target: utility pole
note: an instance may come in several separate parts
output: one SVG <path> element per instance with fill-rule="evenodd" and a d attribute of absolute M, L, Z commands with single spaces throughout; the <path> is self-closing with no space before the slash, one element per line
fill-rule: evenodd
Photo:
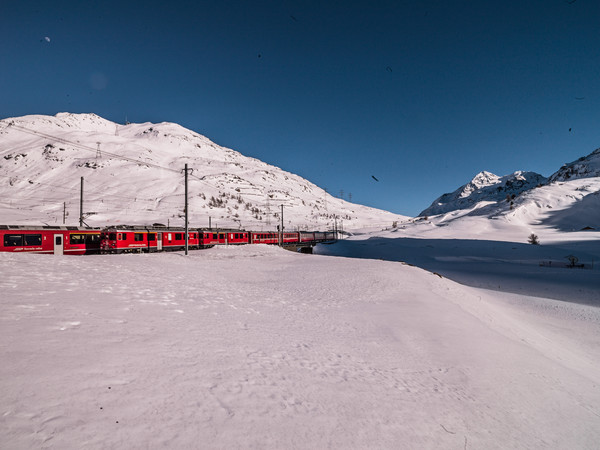
<path fill-rule="evenodd" d="M 269 227 L 271 226 L 270 215 L 271 215 L 270 210 L 270 198 L 268 193 L 267 191 L 266 208 L 266 223 L 267 227 Z"/>
<path fill-rule="evenodd" d="M 334 240 L 337 240 L 337 217 L 338 216 L 334 215 Z"/>
<path fill-rule="evenodd" d="M 66 221 L 66 202 L 64 202 L 63 205 L 63 225 L 65 225 Z"/>
<path fill-rule="evenodd" d="M 280 234 L 279 238 L 280 242 L 280 246 L 283 246 L 283 232 L 284 228 L 283 211 L 283 207 L 284 205 L 282 203 L 281 208 L 281 217 Z"/>
<path fill-rule="evenodd" d="M 188 235 L 188 165 L 186 162 L 185 167 L 185 255 L 188 255 L 188 240 L 189 242 Z"/>
<path fill-rule="evenodd" d="M 84 181 L 84 177 L 81 177 L 80 196 L 80 209 L 79 226 L 82 227 L 83 225 L 83 193 Z"/>

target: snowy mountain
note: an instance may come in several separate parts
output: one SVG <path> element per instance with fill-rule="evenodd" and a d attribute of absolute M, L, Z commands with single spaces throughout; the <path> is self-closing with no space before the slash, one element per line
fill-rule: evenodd
<path fill-rule="evenodd" d="M 560 181 L 567 181 L 575 179 L 598 177 L 600 177 L 600 147 L 586 157 L 582 157 L 575 161 L 568 164 L 566 164 L 549 178 L 549 183 Z"/>
<path fill-rule="evenodd" d="M 306 228 L 330 228 L 336 223 L 346 229 L 374 225 L 389 225 L 407 218 L 384 211 L 350 203 L 332 196 L 314 184 L 298 176 L 218 145 L 203 136 L 174 123 L 117 124 L 93 114 L 60 113 L 55 116 L 34 115 L 0 120 L 0 222 L 20 224 L 78 225 L 81 182 L 83 176 L 83 209 L 86 222 L 89 226 L 111 224 L 151 224 L 157 222 L 172 225 L 183 225 L 184 203 L 184 165 L 189 164 L 189 214 L 191 226 L 229 227 L 264 230 L 277 229 L 283 204 L 284 225 L 287 229 Z"/>
<path fill-rule="evenodd" d="M 462 186 L 452 193 L 445 194 L 436 199 L 428 208 L 421 212 L 420 216 L 438 215 L 456 210 L 460 210 L 497 203 L 506 200 L 510 201 L 523 192 L 545 183 L 547 178 L 534 172 L 527 172 L 517 171 L 510 175 L 500 177 L 484 170 L 478 174 L 468 183 Z"/>
<path fill-rule="evenodd" d="M 451 193 L 445 194 L 437 199 L 426 209 L 420 213 L 420 217 L 436 216 L 432 221 L 440 226 L 467 217 L 480 217 L 496 219 L 503 217 L 509 222 L 530 226 L 539 225 L 555 228 L 562 231 L 576 231 L 584 229 L 600 229 L 600 148 L 588 155 L 565 165 L 547 179 L 541 175 L 533 172 L 518 172 L 502 177 L 484 171 L 478 174 L 469 182 Z"/>

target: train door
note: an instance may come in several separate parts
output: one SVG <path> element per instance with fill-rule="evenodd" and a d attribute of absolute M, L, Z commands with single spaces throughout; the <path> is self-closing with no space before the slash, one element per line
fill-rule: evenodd
<path fill-rule="evenodd" d="M 64 253 L 64 244 L 63 235 L 61 234 L 54 234 L 54 254 L 57 255 L 63 255 Z"/>
<path fill-rule="evenodd" d="M 162 251 L 163 238 L 162 237 L 162 232 L 158 232 L 157 235 L 157 251 Z"/>

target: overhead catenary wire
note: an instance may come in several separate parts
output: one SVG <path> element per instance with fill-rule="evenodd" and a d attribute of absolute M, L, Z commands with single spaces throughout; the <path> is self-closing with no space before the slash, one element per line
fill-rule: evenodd
<path fill-rule="evenodd" d="M 11 122 L 7 127 L 13 128 L 19 131 L 59 142 L 92 152 L 96 155 L 98 149 L 87 145 L 71 141 L 67 139 L 55 136 L 38 131 L 29 129 L 15 124 Z M 179 174 L 180 170 L 173 169 L 149 162 L 127 157 L 103 150 L 102 153 L 118 159 L 159 169 L 168 171 Z"/>
<path fill-rule="evenodd" d="M 56 136 L 27 128 L 16 124 L 14 122 L 10 122 L 6 128 L 13 128 L 19 131 L 65 144 L 84 150 L 92 152 L 97 156 L 98 149 L 97 147 L 93 147 Z M 111 157 L 125 161 L 175 173 L 180 174 L 181 170 L 171 168 L 162 166 L 161 165 L 128 157 L 103 150 L 102 149 L 102 154 L 111 156 Z M 213 187 L 203 179 L 206 177 L 200 177 L 191 173 L 189 177 L 208 186 Z"/>

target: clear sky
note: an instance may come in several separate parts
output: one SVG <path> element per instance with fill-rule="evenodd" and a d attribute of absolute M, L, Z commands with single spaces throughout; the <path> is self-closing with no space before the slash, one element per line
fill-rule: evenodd
<path fill-rule="evenodd" d="M 291 171 L 348 200 L 414 217 L 440 195 L 454 190 L 484 169 L 502 176 L 522 169 L 547 176 L 569 162 L 600 148 L 600 2 L 596 0 L 537 0 L 285 1 L 200 0 L 190 1 L 0 1 L 0 118 L 63 112 L 92 112 L 115 122 L 175 122 L 204 135 L 219 144 Z"/>

